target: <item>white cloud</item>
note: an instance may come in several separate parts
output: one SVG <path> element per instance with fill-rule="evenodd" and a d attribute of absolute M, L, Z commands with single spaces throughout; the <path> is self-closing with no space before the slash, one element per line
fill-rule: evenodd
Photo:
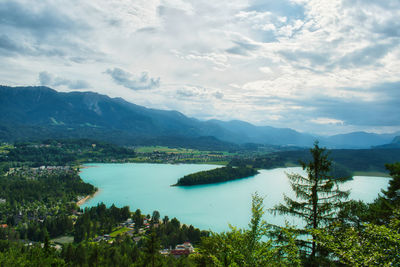
<path fill-rule="evenodd" d="M 128 72 L 122 69 L 118 68 L 114 68 L 112 69 L 108 69 L 105 73 L 110 75 L 114 82 L 127 88 L 134 90 L 145 90 L 152 89 L 156 88 L 160 86 L 160 78 L 155 78 L 149 77 L 148 72 L 142 72 L 141 74 L 137 75 Z"/>
<path fill-rule="evenodd" d="M 63 86 L 67 87 L 69 89 L 87 89 L 91 87 L 88 82 L 87 82 L 83 80 L 71 80 L 56 76 L 45 71 L 39 73 L 39 81 L 41 85 L 48 86 L 56 87 Z"/>
<path fill-rule="evenodd" d="M 392 95 L 400 79 L 400 2 L 396 0 L 377 1 L 345 0 L 289 0 L 275 1 L 247 0 L 196 1 L 170 0 L 101 0 L 95 1 L 5 0 L 0 3 L 0 59 L 3 66 L 0 70 L 0 79 L 10 84 L 38 84 L 38 70 L 48 70 L 52 73 L 43 72 L 40 82 L 59 90 L 88 87 L 101 93 L 124 97 L 138 104 L 156 108 L 178 109 L 188 115 L 200 118 L 243 119 L 259 124 L 268 124 L 281 127 L 292 127 L 305 131 L 321 128 L 342 131 L 372 127 L 374 131 L 400 125 L 399 120 L 386 113 L 398 114 Z M 360 115 L 373 109 L 377 115 L 370 115 L 370 123 Z M 351 114 L 340 113 L 349 106 L 358 107 L 359 111 L 352 110 Z M 343 123 L 317 123 L 329 118 Z M 379 124 L 379 116 L 386 118 Z M 385 84 L 393 84 L 389 89 Z"/>
<path fill-rule="evenodd" d="M 311 119 L 310 122 L 318 124 L 327 125 L 325 124 L 336 125 L 343 125 L 344 123 L 344 121 L 330 118 L 314 118 L 316 119 Z"/>

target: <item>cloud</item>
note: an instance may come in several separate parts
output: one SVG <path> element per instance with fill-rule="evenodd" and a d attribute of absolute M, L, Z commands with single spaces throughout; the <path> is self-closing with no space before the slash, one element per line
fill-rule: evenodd
<path fill-rule="evenodd" d="M 234 44 L 236 44 L 232 47 L 226 50 L 229 53 L 239 55 L 248 55 L 249 53 L 249 52 L 257 50 L 259 47 L 258 45 L 250 43 L 251 42 L 241 41 L 233 41 Z"/>
<path fill-rule="evenodd" d="M 318 117 L 320 118 L 311 119 L 310 122 L 318 124 L 322 124 L 323 125 L 328 124 L 339 125 L 343 125 L 344 123 L 343 121 L 335 119 L 329 118 L 322 118 Z"/>
<path fill-rule="evenodd" d="M 336 132 L 351 129 L 377 129 L 400 128 L 399 114 L 400 50 L 400 2 L 396 0 L 288 0 L 276 1 L 254 0 L 222 0 L 218 1 L 196 0 L 137 0 L 133 1 L 113 0 L 82 1 L 24 0 L 2 0 L 0 4 L 0 79 L 12 85 L 26 85 L 38 83 L 38 70 L 52 70 L 40 74 L 40 82 L 54 87 L 58 90 L 89 87 L 89 81 L 92 90 L 115 97 L 122 97 L 137 104 L 155 108 L 175 109 L 198 118 L 241 119 L 262 125 L 294 128 L 304 131 Z"/>
<path fill-rule="evenodd" d="M 179 98 L 188 99 L 195 98 L 201 102 L 203 100 L 208 101 L 212 99 L 221 99 L 225 96 L 222 92 L 217 89 L 207 88 L 201 86 L 193 85 L 184 85 L 180 88 L 176 90 L 176 94 Z"/>
<path fill-rule="evenodd" d="M 39 73 L 39 80 L 41 85 L 48 86 L 58 87 L 61 86 L 65 86 L 70 89 L 85 89 L 90 88 L 90 87 L 89 83 L 83 80 L 70 80 L 59 77 L 49 73 L 45 71 Z"/>
<path fill-rule="evenodd" d="M 198 92 L 192 88 L 192 90 L 188 88 L 180 88 L 182 89 L 178 89 L 176 92 L 177 95 L 183 97 L 195 97 L 200 95 L 201 93 Z"/>
<path fill-rule="evenodd" d="M 12 40 L 10 37 L 4 34 L 0 36 L 0 54 L 3 54 L 5 56 L 14 56 L 18 55 L 25 56 L 23 55 L 36 56 L 45 56 L 49 57 L 60 56 L 65 56 L 65 53 L 61 50 L 57 48 L 47 48 L 39 46 L 34 45 L 32 46 L 28 43 L 21 41 Z"/>
<path fill-rule="evenodd" d="M 225 95 L 221 92 L 217 91 L 218 92 L 213 93 L 213 96 L 218 99 L 222 99 L 224 96 Z"/>
<path fill-rule="evenodd" d="M 46 1 L 42 2 L 35 1 L 37 2 L 15 0 L 17 1 L 4 1 L 0 2 L 0 10 L 1 24 L 17 28 L 22 28 L 38 34 L 42 36 L 56 30 L 62 30 L 67 31 L 76 26 L 79 20 L 75 20 L 70 17 L 64 12 L 59 12 L 61 9 L 56 8 L 56 6 L 50 2 Z"/>
<path fill-rule="evenodd" d="M 203 61 L 211 63 L 214 65 L 214 69 L 219 70 L 224 70 L 228 68 L 230 66 L 227 62 L 228 58 L 225 54 L 221 53 L 201 53 L 197 51 L 192 51 L 189 53 L 184 54 L 176 50 L 171 50 L 172 53 L 177 57 L 181 59 L 193 61 Z"/>
<path fill-rule="evenodd" d="M 148 72 L 142 72 L 141 74 L 137 75 L 132 74 L 122 69 L 118 68 L 111 69 L 107 69 L 106 73 L 110 75 L 114 82 L 127 88 L 134 90 L 147 90 L 157 88 L 160 86 L 160 77 L 156 78 L 149 77 Z"/>
<path fill-rule="evenodd" d="M 61 5 L 53 1 L 45 0 L 41 1 L 35 0 L 30 1 L 26 0 L 19 0 L 11 1 L 7 0 L 5 1 L 0 1 L 0 30 L 3 34 L 0 37 L 0 54 L 7 56 L 18 56 L 25 57 L 27 56 L 41 58 L 58 57 L 62 60 L 70 61 L 70 58 L 79 58 L 84 59 L 98 57 L 102 52 L 94 50 L 86 40 L 92 30 L 89 21 L 84 19 L 92 12 L 86 5 L 83 11 L 76 8 L 76 1 L 73 0 L 65 2 Z"/>
<path fill-rule="evenodd" d="M 377 62 L 385 56 L 392 51 L 395 46 L 399 46 L 399 44 L 391 43 L 386 43 L 384 44 L 372 44 L 364 48 L 353 51 L 349 53 L 339 60 L 338 64 L 344 67 L 358 66 L 375 64 Z"/>
<path fill-rule="evenodd" d="M 0 48 L 2 52 L 6 54 L 11 55 L 15 53 L 24 53 L 29 52 L 27 53 L 32 53 L 32 51 L 22 46 L 16 42 L 12 40 L 8 37 L 8 35 L 3 34 L 1 35 L 0 36 Z"/>

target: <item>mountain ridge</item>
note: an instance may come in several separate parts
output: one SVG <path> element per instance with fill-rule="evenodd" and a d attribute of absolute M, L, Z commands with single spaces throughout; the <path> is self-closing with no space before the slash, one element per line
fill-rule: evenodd
<path fill-rule="evenodd" d="M 191 138 L 198 139 L 202 137 L 214 137 L 222 142 L 238 144 L 253 143 L 283 146 L 311 146 L 317 138 L 322 145 L 332 148 L 367 148 L 386 144 L 392 141 L 396 134 L 386 134 L 382 135 L 360 132 L 322 137 L 306 133 L 302 133 L 289 128 L 277 128 L 269 126 L 256 126 L 247 122 L 236 120 L 227 121 L 213 120 L 204 121 L 188 117 L 178 111 L 151 109 L 127 101 L 120 97 L 114 98 L 94 92 L 58 92 L 53 89 L 42 86 L 14 87 L 0 86 L 0 139 L 4 141 L 12 141 L 14 135 L 16 140 L 20 139 L 25 140 L 36 137 L 41 138 L 49 137 L 53 135 L 96 138 L 118 140 L 123 144 L 132 144 L 158 138 L 181 138 L 187 140 Z"/>

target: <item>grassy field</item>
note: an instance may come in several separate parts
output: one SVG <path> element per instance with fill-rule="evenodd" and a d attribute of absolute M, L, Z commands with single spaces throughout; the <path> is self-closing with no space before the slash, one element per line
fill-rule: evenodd
<path fill-rule="evenodd" d="M 151 153 L 156 151 L 160 152 L 171 153 L 194 153 L 195 150 L 191 149 L 179 148 L 172 148 L 160 146 L 144 146 L 142 147 L 136 147 L 135 150 L 136 151 L 139 153 Z"/>
<path fill-rule="evenodd" d="M 364 172 L 360 171 L 357 171 L 353 173 L 353 176 L 365 176 L 382 177 L 390 177 L 390 175 L 388 173 L 375 171 Z"/>
<path fill-rule="evenodd" d="M 52 242 L 60 244 L 65 244 L 72 243 L 74 241 L 74 237 L 72 236 L 63 236 L 53 239 L 51 239 L 51 243 Z"/>
<path fill-rule="evenodd" d="M 119 235 L 121 235 L 131 230 L 130 228 L 124 227 L 119 227 L 115 228 L 113 232 L 110 233 L 110 237 L 114 238 L 118 236 Z"/>
<path fill-rule="evenodd" d="M 14 146 L 10 145 L 0 145 L 0 153 L 8 153 L 10 150 L 14 148 Z"/>
<path fill-rule="evenodd" d="M 147 153 L 160 152 L 167 153 L 184 154 L 203 155 L 212 154 L 216 154 L 216 152 L 210 151 L 202 151 L 194 149 L 182 148 L 173 148 L 162 146 L 144 146 L 140 147 L 135 147 L 135 151 L 139 153 Z M 230 153 L 226 151 L 222 151 L 224 152 L 217 152 L 224 156 L 230 155 L 234 155 L 234 153 Z"/>

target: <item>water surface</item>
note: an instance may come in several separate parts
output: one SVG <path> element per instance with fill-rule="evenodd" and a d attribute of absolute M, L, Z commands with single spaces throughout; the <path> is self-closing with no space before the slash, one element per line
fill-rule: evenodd
<path fill-rule="evenodd" d="M 279 203 L 283 202 L 283 192 L 292 197 L 294 196 L 287 178 L 286 173 L 305 173 L 301 168 L 281 168 L 270 170 L 260 170 L 259 174 L 254 177 L 212 185 L 201 185 L 189 187 L 170 187 L 181 177 L 187 174 L 219 167 L 214 165 L 194 164 L 177 164 L 124 163 L 126 164 L 87 164 L 88 168 L 82 169 L 81 176 L 84 181 L 92 184 L 101 189 L 99 193 L 81 207 L 90 207 L 102 202 L 108 206 L 112 204 L 121 207 L 127 205 L 134 211 L 139 207 L 144 214 L 151 214 L 154 210 L 158 210 L 163 218 L 164 214 L 170 218 L 177 217 L 182 223 L 191 224 L 201 229 L 217 231 L 228 230 L 228 223 L 238 227 L 247 227 L 250 218 L 251 196 L 256 190 L 260 195 L 265 197 L 264 203 L 266 208 L 270 208 Z M 342 189 L 352 189 L 350 198 L 370 202 L 374 200 L 382 189 L 387 189 L 389 178 L 355 176 L 353 180 L 345 183 Z M 267 222 L 282 225 L 286 220 L 293 224 L 298 224 L 298 221 L 288 217 L 276 216 L 266 213 L 265 218 Z"/>

